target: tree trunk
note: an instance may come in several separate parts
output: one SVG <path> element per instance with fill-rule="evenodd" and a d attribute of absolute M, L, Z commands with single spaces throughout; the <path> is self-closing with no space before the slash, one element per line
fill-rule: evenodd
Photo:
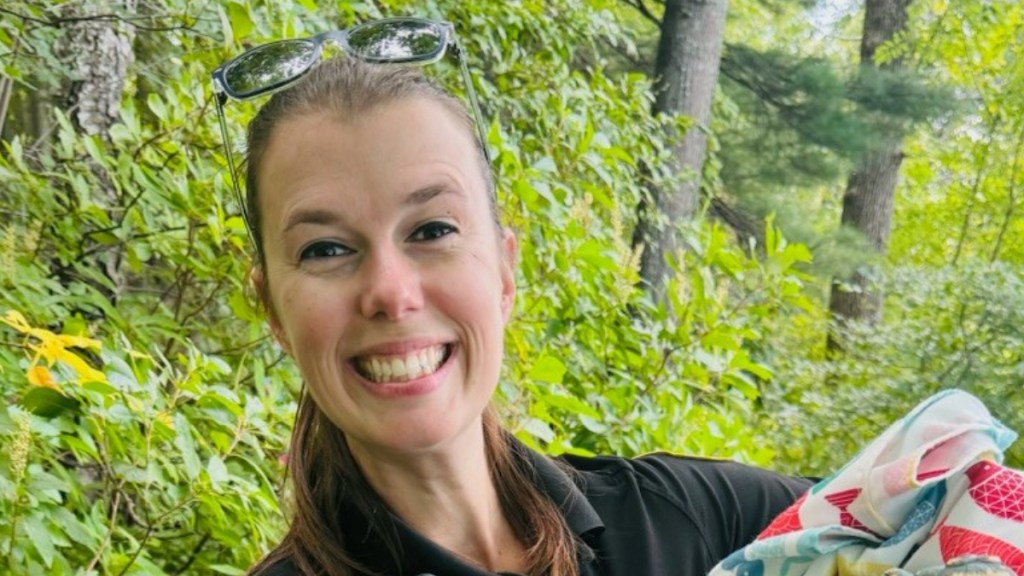
<path fill-rule="evenodd" d="M 653 206 L 643 202 L 639 208 L 639 219 L 633 242 L 644 246 L 641 262 L 641 277 L 649 291 L 656 300 L 664 300 L 666 285 L 671 276 L 669 262 L 676 257 L 680 248 L 676 228 L 677 224 L 691 218 L 699 208 L 701 173 L 707 146 L 706 131 L 710 118 L 712 100 L 717 82 L 722 49 L 728 0 L 666 0 L 655 68 L 655 102 L 651 113 L 683 114 L 693 119 L 694 124 L 675 148 L 671 167 L 672 173 L 686 175 L 685 181 L 673 189 L 650 189 L 650 196 Z"/>
<path fill-rule="evenodd" d="M 66 109 L 76 126 L 86 134 L 106 134 L 111 126 L 119 118 L 121 98 L 128 69 L 134 58 L 132 49 L 133 29 L 122 21 L 111 17 L 115 11 L 109 2 L 87 2 L 76 8 L 74 3 L 60 16 L 76 20 L 65 25 L 65 32 L 55 51 L 70 69 L 70 81 L 67 88 Z M 121 14 L 134 12 L 134 0 L 124 2 Z"/>
<path fill-rule="evenodd" d="M 884 136 L 875 148 L 860 161 L 849 178 L 843 199 L 842 225 L 852 227 L 864 235 L 880 256 L 885 254 L 891 230 L 895 188 L 902 159 L 902 138 L 898 136 Z M 867 0 L 860 53 L 861 67 L 876 67 L 896 72 L 902 68 L 902 58 L 896 58 L 879 66 L 874 62 L 877 48 L 905 29 L 907 24 L 907 8 L 912 0 Z M 853 320 L 874 323 L 881 318 L 883 295 L 870 286 L 872 270 L 858 271 L 849 280 L 833 279 L 830 306 L 832 318 L 841 322 Z M 831 350 L 839 348 L 836 338 L 830 334 L 828 345 Z"/>
<path fill-rule="evenodd" d="M 119 119 L 122 98 L 129 67 L 134 59 L 133 45 L 134 29 L 124 20 L 134 15 L 136 0 L 127 0 L 116 3 L 106 0 L 94 2 L 70 3 L 60 12 L 63 33 L 55 48 L 55 53 L 69 69 L 63 107 L 77 130 L 88 135 L 99 135 L 108 141 L 110 127 Z M 124 283 L 122 247 L 100 251 L 92 257 L 96 266 L 103 271 L 115 287 L 112 291 L 100 285 L 96 288 L 113 304 L 117 302 Z M 94 162 L 90 162 L 90 169 L 99 185 L 94 198 L 116 210 L 120 205 L 120 199 L 107 171 Z"/>

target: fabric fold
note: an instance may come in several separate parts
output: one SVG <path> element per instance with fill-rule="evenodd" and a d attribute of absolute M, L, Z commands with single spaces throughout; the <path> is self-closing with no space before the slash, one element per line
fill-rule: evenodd
<path fill-rule="evenodd" d="M 729 556 L 711 571 L 711 576 L 876 576 L 893 567 L 913 572 L 943 566 L 962 556 L 996 556 L 1019 576 L 1024 576 L 1024 474 L 1001 465 L 1003 451 L 1015 440 L 1016 434 L 997 421 L 977 398 L 961 390 L 948 390 L 930 397 L 882 433 L 839 471 L 814 486 L 766 528 L 753 543 Z"/>

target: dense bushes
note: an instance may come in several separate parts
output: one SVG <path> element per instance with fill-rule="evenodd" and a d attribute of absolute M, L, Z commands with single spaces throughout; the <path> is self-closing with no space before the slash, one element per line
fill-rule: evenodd
<path fill-rule="evenodd" d="M 22 121 L 9 130 L 0 159 L 0 383 L 0 571 L 22 574 L 106 573 L 115 574 L 239 573 L 276 540 L 284 524 L 282 473 L 299 378 L 268 335 L 248 293 L 248 242 L 232 198 L 207 80 L 215 64 L 255 43 L 313 33 L 382 14 L 374 3 L 232 2 L 200 6 L 169 0 L 120 16 L 135 24 L 135 60 L 123 95 L 120 119 L 105 135 L 83 135 L 58 106 L 42 106 L 41 127 Z M 888 279 L 889 319 L 879 330 L 850 331 L 843 359 L 826 360 L 820 281 L 807 275 L 808 248 L 786 242 L 771 222 L 758 246 L 738 246 L 728 230 L 701 220 L 684 229 L 686 246 L 671 285 L 669 310 L 652 305 L 636 287 L 638 252 L 629 245 L 637 207 L 648 182 L 670 179 L 656 168 L 667 151 L 662 137 L 686 124 L 649 118 L 649 83 L 645 75 L 607 72 L 607 54 L 636 52 L 616 1 L 435 2 L 390 1 L 387 15 L 409 13 L 453 19 L 463 37 L 483 104 L 506 221 L 520 236 L 519 304 L 509 334 L 501 397 L 508 423 L 524 441 L 553 453 L 636 452 L 668 449 L 822 472 L 895 415 L 936 386 L 963 385 L 992 400 L 993 409 L 1019 430 L 1021 365 L 1020 311 L 1024 305 L 1018 266 L 895 270 Z M 17 81 L 15 105 L 56 101 L 67 72 L 49 48 L 62 32 L 35 3 L 16 2 L 0 25 L 6 74 Z M 235 147 L 251 105 L 228 106 Z"/>

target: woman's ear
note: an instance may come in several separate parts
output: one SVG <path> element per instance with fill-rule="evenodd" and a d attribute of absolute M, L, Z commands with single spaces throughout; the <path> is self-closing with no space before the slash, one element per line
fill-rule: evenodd
<path fill-rule="evenodd" d="M 250 280 L 252 287 L 256 293 L 260 303 L 267 312 L 268 322 L 272 333 L 276 341 L 288 355 L 292 355 L 291 347 L 286 335 L 281 325 L 270 295 L 270 293 L 263 270 L 259 268 L 254 268 L 250 274 Z"/>
<path fill-rule="evenodd" d="M 514 305 L 516 290 L 515 280 L 518 257 L 518 249 L 517 238 L 511 229 L 503 228 L 500 245 L 501 249 L 501 310 L 505 324 L 509 321 Z"/>

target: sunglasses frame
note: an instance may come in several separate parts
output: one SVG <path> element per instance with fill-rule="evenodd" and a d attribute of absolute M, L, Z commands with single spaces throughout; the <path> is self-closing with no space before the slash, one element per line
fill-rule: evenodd
<path fill-rule="evenodd" d="M 307 38 L 282 40 L 254 47 L 219 66 L 211 75 L 223 145 L 234 190 L 250 239 L 258 251 L 258 245 L 235 168 L 226 119 L 223 108 L 228 99 L 243 101 L 267 95 L 286 88 L 295 83 L 322 61 L 324 44 L 331 41 L 338 46 L 350 57 L 377 64 L 409 64 L 428 65 L 439 61 L 450 52 L 457 57 L 461 74 L 466 87 L 466 97 L 477 131 L 477 137 L 486 161 L 490 164 L 491 158 L 487 145 L 486 133 L 472 79 L 464 53 L 459 43 L 452 23 L 418 18 L 388 18 L 368 21 L 347 29 L 328 31 Z M 244 93 L 233 91 L 226 80 L 227 73 L 245 57 L 258 50 L 277 44 L 309 42 L 313 44 L 314 51 L 309 63 L 294 75 L 274 84 Z M 440 40 L 438 49 L 428 54 L 411 56 L 404 58 L 370 57 L 360 54 L 349 42 L 349 37 L 361 28 L 398 23 L 416 24 L 431 28 L 439 33 Z"/>

